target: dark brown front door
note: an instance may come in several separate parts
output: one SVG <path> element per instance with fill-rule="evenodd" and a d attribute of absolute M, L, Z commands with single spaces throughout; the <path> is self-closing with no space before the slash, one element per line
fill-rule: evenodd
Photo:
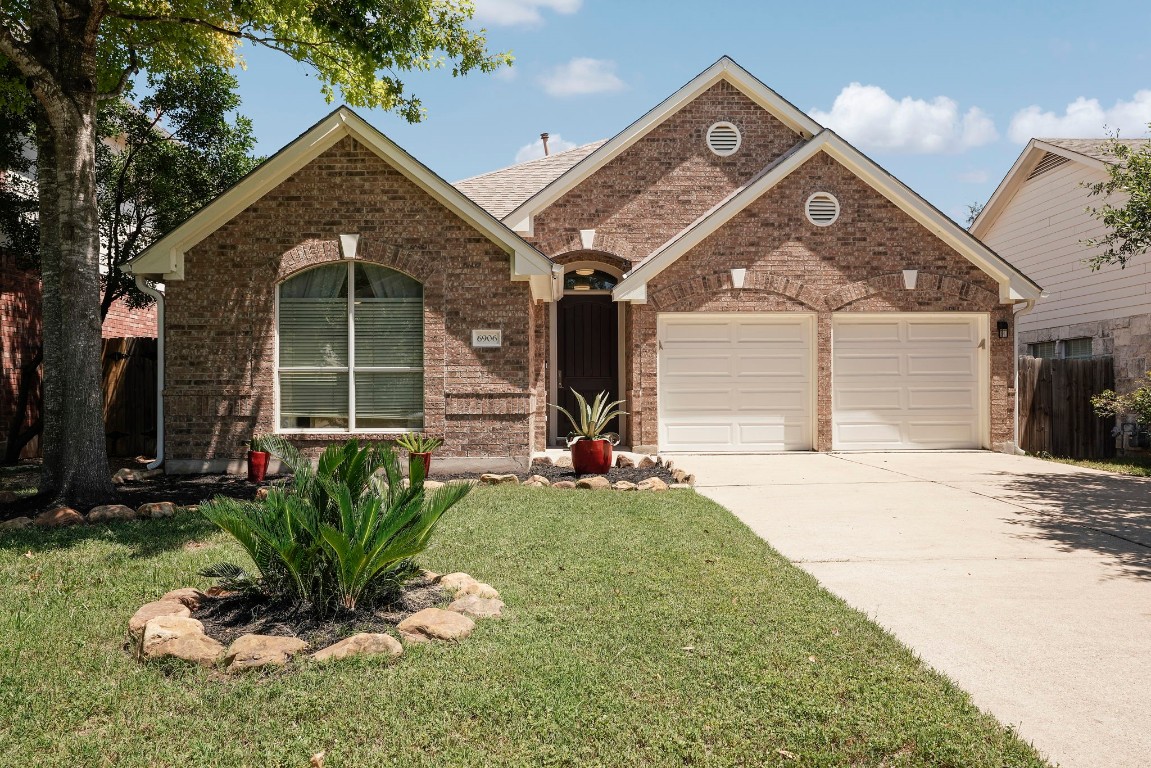
<path fill-rule="evenodd" d="M 557 353 L 558 403 L 578 417 L 573 389 L 591 401 L 600 391 L 608 391 L 609 402 L 618 400 L 618 310 L 610 295 L 602 294 L 581 295 L 568 293 L 557 304 Z M 553 412 L 558 424 L 557 433 L 562 442 L 571 430 L 571 426 L 561 412 Z M 609 427 L 607 431 L 620 432 L 617 418 Z"/>

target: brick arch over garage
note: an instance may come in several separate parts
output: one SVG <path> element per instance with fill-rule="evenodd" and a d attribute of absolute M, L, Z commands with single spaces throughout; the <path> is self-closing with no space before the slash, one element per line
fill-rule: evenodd
<path fill-rule="evenodd" d="M 896 304 L 916 304 L 919 297 L 929 298 L 934 307 L 942 303 L 954 303 L 954 308 L 981 311 L 992 311 L 1000 304 L 998 296 L 979 285 L 947 275 L 919 272 L 915 289 L 906 289 L 901 271 L 879 275 L 841 287 L 820 298 L 818 305 L 822 311 L 840 311 L 857 302 L 877 296 L 885 296 L 894 299 Z"/>
<path fill-rule="evenodd" d="M 714 270 L 703 274 L 693 274 L 691 278 L 682 282 L 669 284 L 650 293 L 648 297 L 648 306 L 657 311 L 683 311 L 700 309 L 700 305 L 718 300 L 736 305 L 743 304 L 754 304 L 757 311 L 778 311 L 797 310 L 818 311 L 822 306 L 821 300 L 810 287 L 795 279 L 762 272 L 749 271 L 746 276 L 744 287 L 738 290 L 733 284 L 730 270 Z M 765 303 L 777 305 L 764 307 Z"/>

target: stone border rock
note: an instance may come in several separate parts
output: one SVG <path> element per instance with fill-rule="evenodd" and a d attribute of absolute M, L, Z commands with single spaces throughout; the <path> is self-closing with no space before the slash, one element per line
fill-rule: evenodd
<path fill-rule="evenodd" d="M 203 623 L 190 616 L 207 595 L 197 589 L 188 587 L 170 591 L 157 600 L 143 605 L 129 620 L 127 647 L 140 663 L 159 659 L 172 658 L 234 674 L 270 667 L 282 667 L 311 649 L 307 642 L 297 637 L 249 634 L 238 637 L 228 647 L 206 634 Z M 437 642 L 457 642 L 469 637 L 479 619 L 500 618 L 505 606 L 495 589 L 466 573 L 458 572 L 443 576 L 425 571 L 423 575 L 453 593 L 452 601 L 444 608 L 426 608 L 405 618 L 396 627 L 399 636 L 407 645 Z M 356 656 L 379 657 L 386 661 L 397 659 L 405 652 L 402 641 L 383 633 L 358 633 L 309 654 L 310 659 L 319 663 Z"/>
<path fill-rule="evenodd" d="M 0 533 L 34 527 L 49 529 L 88 524 L 104 524 L 118 522 L 127 522 L 139 519 L 154 519 L 174 517 L 179 511 L 190 512 L 198 511 L 198 506 L 179 507 L 170 501 L 144 503 L 135 508 L 120 504 L 101 505 L 93 508 L 85 515 L 70 507 L 62 506 L 39 513 L 33 518 L 23 516 L 0 522 Z"/>
<path fill-rule="evenodd" d="M 675 482 L 669 484 L 659 477 L 648 478 L 637 483 L 621 480 L 613 483 L 601 475 L 583 476 L 574 481 L 562 480 L 554 482 L 539 474 L 533 474 L 520 483 L 517 475 L 486 473 L 477 477 L 479 484 L 494 485 L 515 484 L 536 488 L 631 491 L 692 490 L 696 481 L 695 475 L 675 466 L 674 462 L 658 455 L 644 455 L 637 462 L 627 454 L 621 453 L 616 456 L 614 467 L 643 469 L 661 467 L 670 472 Z M 568 468 L 572 467 L 570 455 L 564 455 L 555 460 L 546 456 L 534 459 L 532 463 Z"/>

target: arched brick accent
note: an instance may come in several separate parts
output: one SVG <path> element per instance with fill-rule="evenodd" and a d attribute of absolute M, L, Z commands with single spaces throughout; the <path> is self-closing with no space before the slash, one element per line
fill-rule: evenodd
<path fill-rule="evenodd" d="M 357 251 L 357 260 L 391 268 L 409 275 L 425 284 L 435 273 L 432 267 L 432 260 L 423 252 L 361 238 Z M 276 283 L 280 282 L 303 270 L 322 264 L 342 261 L 338 240 L 311 240 L 300 244 L 281 255 L 276 266 Z"/>
<path fill-rule="evenodd" d="M 615 257 L 624 265 L 623 271 L 627 271 L 634 263 L 639 261 L 646 255 L 635 252 L 634 246 L 623 238 L 612 233 L 602 233 L 597 231 L 592 249 L 585 249 L 578 230 L 562 230 L 539 240 L 535 244 L 538 250 L 546 254 L 554 260 L 558 260 L 560 254 L 566 255 L 572 252 L 582 251 L 584 253 L 609 254 L 619 254 Z"/>
<path fill-rule="evenodd" d="M 578 249 L 551 257 L 554 262 L 563 265 L 581 261 L 602 263 L 610 266 L 618 270 L 622 273 L 626 273 L 630 268 L 630 264 L 627 260 L 616 255 L 605 251 Z"/>
<path fill-rule="evenodd" d="M 955 299 L 989 310 L 994 309 L 999 303 L 998 296 L 980 286 L 951 276 L 919 272 L 915 289 L 909 290 L 904 287 L 902 272 L 894 272 L 880 275 L 841 287 L 823 296 L 819 301 L 820 308 L 829 311 L 836 311 L 852 303 L 878 294 L 895 293 L 912 297 L 921 292 L 933 292 L 938 296 Z"/>
<path fill-rule="evenodd" d="M 695 275 L 686 281 L 670 283 L 649 293 L 648 303 L 654 310 L 669 311 L 702 295 L 708 297 L 720 292 L 737 291 L 741 295 L 749 295 L 753 293 L 772 293 L 788 298 L 808 309 L 817 309 L 818 305 L 811 289 L 799 281 L 792 278 L 755 271 L 748 271 L 743 289 L 735 289 L 732 283 L 730 270 L 717 270 L 707 274 Z"/>

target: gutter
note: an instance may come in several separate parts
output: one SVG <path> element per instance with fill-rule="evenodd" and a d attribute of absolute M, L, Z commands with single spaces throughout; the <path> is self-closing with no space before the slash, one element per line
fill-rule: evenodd
<path fill-rule="evenodd" d="M 156 300 L 157 306 L 157 368 L 156 375 L 157 381 L 156 404 L 156 458 L 145 467 L 149 470 L 153 470 L 162 466 L 164 462 L 164 398 L 165 376 L 165 309 L 164 294 L 147 284 L 144 275 L 135 275 L 135 285 L 140 291 Z"/>
<path fill-rule="evenodd" d="M 1013 308 L 1012 328 L 1013 348 L 1013 368 L 1014 372 L 1013 385 L 1015 391 L 1014 406 L 1014 429 L 1013 454 L 1020 455 L 1024 453 L 1020 446 L 1019 371 L 1019 353 L 1018 326 L 1019 318 L 1033 311 L 1037 303 L 1038 299 L 1027 299 L 1022 302 L 1022 306 L 1017 303 Z"/>

